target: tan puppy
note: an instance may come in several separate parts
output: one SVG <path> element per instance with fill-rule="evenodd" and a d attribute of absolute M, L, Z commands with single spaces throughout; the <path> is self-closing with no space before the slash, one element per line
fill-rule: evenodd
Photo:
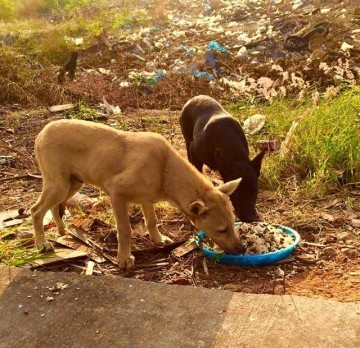
<path fill-rule="evenodd" d="M 129 202 L 141 204 L 147 227 L 152 241 L 157 245 L 173 242 L 167 237 L 162 235 L 158 230 L 153 204 L 159 201 L 168 201 L 176 206 L 193 222 L 197 229 L 205 231 L 210 238 L 227 252 L 233 253 L 238 251 L 239 238 L 234 229 L 234 217 L 228 196 L 237 188 L 241 179 L 234 180 L 216 188 L 175 150 L 170 145 L 162 135 L 146 132 L 127 132 L 116 130 L 111 127 L 91 122 L 74 120 L 62 120 L 49 123 L 40 133 L 35 142 L 35 154 L 43 177 L 43 190 L 41 196 L 31 210 L 35 232 L 36 246 L 43 251 L 52 250 L 51 246 L 45 239 L 43 228 L 43 217 L 50 208 L 61 236 L 65 233 L 65 227 L 60 214 L 69 199 L 86 183 L 95 185 L 110 196 L 116 220 L 118 243 L 118 260 L 120 268 L 133 268 L 134 258 L 131 253 L 131 229 L 128 217 L 127 207 Z"/>

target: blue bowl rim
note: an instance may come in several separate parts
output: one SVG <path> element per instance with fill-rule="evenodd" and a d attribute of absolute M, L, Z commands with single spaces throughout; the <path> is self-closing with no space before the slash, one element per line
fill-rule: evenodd
<path fill-rule="evenodd" d="M 286 248 L 278 250 L 273 252 L 262 254 L 249 254 L 245 255 L 237 254 L 229 254 L 216 252 L 212 250 L 199 245 L 200 238 L 206 237 L 206 233 L 204 231 L 200 231 L 195 237 L 195 241 L 197 245 L 202 251 L 206 251 L 211 253 L 215 256 L 222 257 L 226 256 L 227 258 L 247 260 L 256 259 L 260 256 L 278 255 L 286 253 L 287 251 L 291 252 L 298 244 L 300 240 L 300 235 L 293 229 L 289 227 L 281 225 L 269 223 L 269 225 L 276 226 L 280 228 L 285 230 L 285 232 L 290 232 L 295 238 L 294 243 Z M 243 222 L 235 222 L 234 225 L 238 226 L 243 224 Z"/>

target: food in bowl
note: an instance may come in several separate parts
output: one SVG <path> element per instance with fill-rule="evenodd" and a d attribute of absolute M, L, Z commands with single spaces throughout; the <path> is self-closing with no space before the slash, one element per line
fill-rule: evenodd
<path fill-rule="evenodd" d="M 237 226 L 236 227 L 237 233 L 239 234 L 242 252 L 240 254 L 244 255 L 261 254 L 266 254 L 284 249 L 290 246 L 294 243 L 295 239 L 293 234 L 288 234 L 285 232 L 285 228 L 278 226 L 262 222 L 257 223 L 243 223 Z M 205 247 L 219 253 L 224 252 L 208 238 L 204 238 L 201 242 Z"/>

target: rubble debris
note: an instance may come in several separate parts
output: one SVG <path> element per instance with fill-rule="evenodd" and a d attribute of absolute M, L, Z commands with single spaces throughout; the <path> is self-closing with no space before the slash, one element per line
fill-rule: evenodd
<path fill-rule="evenodd" d="M 70 103 L 66 104 L 58 105 L 51 106 L 48 108 L 50 112 L 54 113 L 64 111 L 70 110 L 76 107 L 76 104 Z"/>

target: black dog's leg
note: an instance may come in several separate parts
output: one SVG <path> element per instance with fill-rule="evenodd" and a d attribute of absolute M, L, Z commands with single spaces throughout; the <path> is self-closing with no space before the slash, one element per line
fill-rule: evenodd
<path fill-rule="evenodd" d="M 191 157 L 191 149 L 192 141 L 190 142 L 186 141 L 187 156 L 190 163 L 191 162 L 192 164 Z"/>
<path fill-rule="evenodd" d="M 194 155 L 193 147 L 193 143 L 191 143 L 190 146 L 189 152 L 188 152 L 190 156 L 189 160 L 195 167 L 200 173 L 202 173 L 203 165 L 203 163 L 199 160 L 197 158 L 195 154 Z"/>

